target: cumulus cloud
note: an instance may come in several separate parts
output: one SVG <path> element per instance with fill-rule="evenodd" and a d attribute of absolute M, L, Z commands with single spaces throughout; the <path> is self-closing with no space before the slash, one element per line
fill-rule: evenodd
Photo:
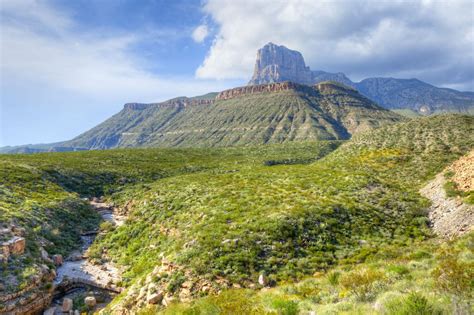
<path fill-rule="evenodd" d="M 146 41 L 149 34 L 128 33 L 124 34 L 100 34 L 81 32 L 71 18 L 43 2 L 29 0 L 15 1 L 5 0 L 0 7 L 2 18 L 0 24 L 1 57 L 0 62 L 0 69 L 2 77 L 2 84 L 13 84 L 20 85 L 24 82 L 29 84 L 47 86 L 53 89 L 61 89 L 93 97 L 103 98 L 104 102 L 112 100 L 119 101 L 139 100 L 144 101 L 154 101 L 178 95 L 190 95 L 207 91 L 220 86 L 208 81 L 198 81 L 191 77 L 163 77 L 147 71 L 144 66 L 147 62 L 129 48 L 141 41 Z"/>
<path fill-rule="evenodd" d="M 209 31 L 207 25 L 203 24 L 195 28 L 192 34 L 192 37 L 194 41 L 198 43 L 202 43 L 207 37 L 209 33 Z"/>
<path fill-rule="evenodd" d="M 465 89 L 474 90 L 474 47 L 474 39 L 473 2 L 468 0 L 452 1 L 325 1 L 303 0 L 274 1 L 270 3 L 263 0 L 210 0 L 204 4 L 204 10 L 215 24 L 218 31 L 206 58 L 196 72 L 198 78 L 249 78 L 255 61 L 256 50 L 270 41 L 301 51 L 311 69 L 346 72 L 354 81 L 371 76 L 417 77 L 434 84 Z"/>
<path fill-rule="evenodd" d="M 30 0 L 0 0 L 0 89 L 0 146 L 39 142 L 49 142 L 69 139 L 100 122 L 119 110 L 124 102 L 150 102 L 159 101 L 182 95 L 191 96 L 224 89 L 229 87 L 229 82 L 219 82 L 195 79 L 192 75 L 184 76 L 164 76 L 148 71 L 159 60 L 147 60 L 132 48 L 151 40 L 156 41 L 158 36 L 169 36 L 158 31 L 129 33 L 114 33 L 87 31 L 72 18 L 55 7 L 49 2 Z M 176 37 L 172 33 L 170 38 L 163 38 L 163 42 Z"/>

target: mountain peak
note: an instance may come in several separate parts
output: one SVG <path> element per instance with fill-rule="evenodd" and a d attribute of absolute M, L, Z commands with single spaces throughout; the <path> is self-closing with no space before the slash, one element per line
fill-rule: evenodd
<path fill-rule="evenodd" d="M 324 81 L 336 81 L 349 86 L 354 86 L 354 83 L 350 80 L 342 73 L 330 73 L 322 71 L 313 71 L 307 66 L 301 53 L 295 50 L 292 50 L 282 45 L 278 45 L 270 42 L 258 50 L 253 76 L 248 85 L 255 85 L 289 81 L 302 84 L 309 85 Z"/>
<path fill-rule="evenodd" d="M 303 57 L 301 53 L 297 51 L 289 49 L 287 47 L 270 42 L 258 50 L 254 73 L 249 85 L 254 85 L 288 81 L 310 85 L 311 83 L 311 71 L 306 65 Z"/>

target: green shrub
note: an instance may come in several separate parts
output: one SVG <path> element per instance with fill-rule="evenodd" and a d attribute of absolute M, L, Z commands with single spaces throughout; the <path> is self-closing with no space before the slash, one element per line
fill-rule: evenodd
<path fill-rule="evenodd" d="M 396 274 L 399 276 L 404 276 L 409 274 L 410 272 L 410 271 L 406 266 L 402 265 L 391 265 L 387 267 L 387 269 L 388 271 Z"/>
<path fill-rule="evenodd" d="M 297 301 L 281 299 L 274 299 L 272 303 L 272 308 L 273 308 L 277 311 L 279 315 L 295 315 L 299 314 L 299 306 Z"/>
<path fill-rule="evenodd" d="M 326 277 L 330 285 L 331 284 L 333 286 L 337 286 L 339 284 L 339 280 L 341 273 L 337 271 L 332 271 L 328 273 Z"/>
<path fill-rule="evenodd" d="M 184 274 L 180 271 L 173 273 L 170 278 L 168 283 L 167 290 L 171 292 L 174 292 L 180 288 L 182 284 L 186 281 L 186 278 Z"/>
<path fill-rule="evenodd" d="M 100 227 L 100 230 L 104 232 L 108 232 L 114 229 L 114 224 L 112 222 L 108 221 L 105 221 L 101 223 L 99 229 Z"/>
<path fill-rule="evenodd" d="M 386 313 L 389 315 L 439 315 L 443 314 L 443 311 L 439 309 L 429 302 L 428 299 L 421 294 L 416 292 L 412 292 L 407 296 L 402 298 L 391 302 L 386 305 Z"/>
<path fill-rule="evenodd" d="M 420 260 L 428 258 L 431 258 L 432 256 L 433 255 L 428 252 L 423 250 L 420 250 L 413 252 L 408 255 L 408 259 L 415 260 Z"/>
<path fill-rule="evenodd" d="M 445 250 L 440 253 L 438 266 L 434 270 L 432 273 L 437 289 L 443 292 L 457 296 L 469 298 L 472 298 L 474 293 L 474 261 L 460 261 L 455 253 Z"/>
<path fill-rule="evenodd" d="M 384 274 L 377 270 L 367 268 L 363 267 L 344 274 L 340 278 L 339 282 L 342 287 L 347 290 L 351 292 L 360 300 L 364 301 L 369 299 L 375 288 L 376 283 L 384 280 Z"/>
<path fill-rule="evenodd" d="M 260 306 L 258 304 L 252 291 L 246 290 L 229 290 L 223 292 L 219 295 L 214 297 L 210 297 L 206 299 L 207 303 L 206 309 L 211 310 L 213 309 L 213 305 L 217 306 L 218 312 L 209 313 L 201 312 L 197 314 L 220 314 L 224 315 L 243 314 L 260 314 L 264 313 Z M 202 305 L 196 310 L 203 309 Z"/>
<path fill-rule="evenodd" d="M 319 286 L 318 288 L 318 283 L 314 280 L 310 279 L 312 280 L 307 280 L 300 283 L 294 287 L 294 293 L 304 298 L 311 299 L 315 302 L 319 299 L 317 297 L 320 290 Z"/>

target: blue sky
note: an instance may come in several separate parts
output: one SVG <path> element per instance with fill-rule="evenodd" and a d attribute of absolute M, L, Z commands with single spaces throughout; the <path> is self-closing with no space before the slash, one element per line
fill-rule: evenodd
<path fill-rule="evenodd" d="M 270 41 L 301 51 L 311 69 L 344 72 L 355 81 L 372 76 L 415 77 L 436 85 L 464 90 L 474 90 L 474 26 L 472 1 L 382 1 L 246 0 L 210 0 L 206 1 L 84 0 L 0 0 L 0 84 L 1 88 L 0 121 L 0 146 L 52 142 L 69 139 L 94 126 L 120 110 L 126 102 L 155 102 L 182 95 L 192 96 L 245 84 L 251 75 L 257 49 Z"/>

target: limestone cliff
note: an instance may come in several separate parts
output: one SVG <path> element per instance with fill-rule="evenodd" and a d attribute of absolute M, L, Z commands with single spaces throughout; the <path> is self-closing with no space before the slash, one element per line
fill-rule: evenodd
<path fill-rule="evenodd" d="M 300 52 L 288 49 L 284 46 L 279 46 L 272 43 L 269 43 L 258 50 L 256 63 L 253 76 L 249 84 L 252 85 L 276 82 L 289 81 L 305 84 L 311 84 L 312 80 L 311 70 L 305 64 L 303 57 Z"/>
<path fill-rule="evenodd" d="M 336 81 L 345 84 L 352 87 L 354 83 L 350 80 L 342 73 L 330 73 L 323 71 L 313 71 L 307 66 L 301 53 L 283 46 L 276 45 L 272 43 L 269 43 L 258 50 L 253 76 L 248 85 L 255 85 L 279 82 L 289 81 L 302 84 L 310 85 L 324 81 Z"/>

